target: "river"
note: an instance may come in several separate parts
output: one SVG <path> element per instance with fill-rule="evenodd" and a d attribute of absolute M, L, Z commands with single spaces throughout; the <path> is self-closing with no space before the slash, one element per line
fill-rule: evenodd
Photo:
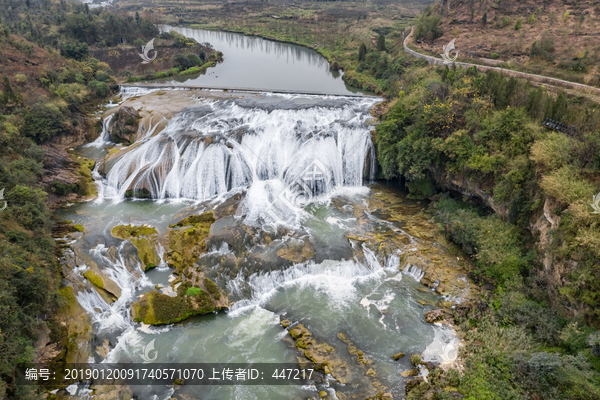
<path fill-rule="evenodd" d="M 161 31 L 175 31 L 202 43 L 207 42 L 224 54 L 224 62 L 218 64 L 213 68 L 209 68 L 205 73 L 192 78 L 184 77 L 164 81 L 164 83 L 175 85 L 192 86 L 233 87 L 260 90 L 275 90 L 324 93 L 341 95 L 363 92 L 360 90 L 346 85 L 342 79 L 343 72 L 331 70 L 326 59 L 312 49 L 288 43 L 282 43 L 235 33 L 160 25 Z"/>
<path fill-rule="evenodd" d="M 256 93 L 252 95 L 178 90 L 169 92 L 127 87 L 122 105 L 140 110 L 140 126 L 134 144 L 114 146 L 110 133 L 116 118 L 112 108 L 103 115 L 104 132 L 96 142 L 76 148 L 76 154 L 98 160 L 94 174 L 99 195 L 95 200 L 63 207 L 55 212 L 56 220 L 69 220 L 84 227 L 84 232 L 67 238 L 77 261 L 70 277 L 81 282 L 76 294 L 78 302 L 93 318 L 92 358 L 97 362 L 139 362 L 145 346 L 154 339 L 157 362 L 214 362 L 295 363 L 304 356 L 279 321 L 283 319 L 305 326 L 317 342 L 328 344 L 335 359 L 349 366 L 351 379 L 342 384 L 328 377 L 304 386 L 133 386 L 132 393 L 144 399 L 194 398 L 209 399 L 316 399 L 323 390 L 330 399 L 362 399 L 380 390 L 395 398 L 403 398 L 406 379 L 399 373 L 411 369 L 409 354 L 424 353 L 424 360 L 448 362 L 442 347 L 457 342 L 450 327 L 425 323 L 424 314 L 443 300 L 457 302 L 469 292 L 466 277 L 457 272 L 457 289 L 442 296 L 419 283 L 425 272 L 436 268 L 461 271 L 454 256 L 440 244 L 438 228 L 423 211 L 426 204 L 408 199 L 401 190 L 372 180 L 376 172 L 370 111 L 379 98 Z M 177 28 L 181 32 L 224 52 L 225 61 L 209 74 L 196 78 L 204 84 L 219 80 L 219 84 L 274 90 L 317 90 L 335 94 L 348 94 L 341 80 L 332 76 L 324 59 L 309 49 L 233 34 Z M 181 218 L 211 210 L 221 215 L 210 229 L 206 251 L 197 257 L 194 267 L 213 279 L 234 304 L 226 311 L 194 316 L 176 324 L 149 326 L 132 321 L 131 304 L 156 287 L 167 289 L 175 271 L 166 264 L 164 239 Z M 161 262 L 145 272 L 131 241 L 116 238 L 110 233 L 117 225 L 152 226 L 160 239 L 152 242 Z M 119 286 L 118 299 L 106 299 L 83 275 L 92 267 Z M 91 394 L 87 383 L 70 388 L 81 399 Z M 395 362 L 390 356 L 401 351 L 408 355 Z M 279 63 L 272 68 L 287 71 L 275 74 L 265 64 Z M 217 210 L 226 206 L 234 210 L 226 214 Z M 131 194 L 144 194 L 143 198 L 132 198 Z"/>

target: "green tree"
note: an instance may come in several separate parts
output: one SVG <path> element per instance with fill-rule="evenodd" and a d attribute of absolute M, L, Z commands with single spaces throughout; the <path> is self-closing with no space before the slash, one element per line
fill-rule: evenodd
<path fill-rule="evenodd" d="M 39 143 L 43 142 L 63 132 L 64 132 L 64 116 L 60 108 L 54 104 L 48 103 L 40 102 L 26 112 L 24 120 L 23 133 L 27 136 L 32 138 Z"/>
<path fill-rule="evenodd" d="M 487 24 L 487 11 L 485 11 L 483 16 L 482 19 L 482 25 L 485 27 Z"/>
<path fill-rule="evenodd" d="M 385 51 L 386 49 L 385 36 L 380 34 L 377 39 L 377 47 L 378 51 Z"/>
<path fill-rule="evenodd" d="M 415 35 L 416 39 L 420 39 L 424 38 L 430 40 L 434 40 L 443 35 L 443 30 L 439 26 L 442 19 L 441 15 L 435 12 L 435 8 L 431 6 L 427 6 L 424 12 L 418 18 L 416 27 L 415 31 Z"/>
<path fill-rule="evenodd" d="M 358 61 L 363 61 L 366 55 L 367 51 L 366 45 L 363 43 L 360 44 L 358 55 Z"/>

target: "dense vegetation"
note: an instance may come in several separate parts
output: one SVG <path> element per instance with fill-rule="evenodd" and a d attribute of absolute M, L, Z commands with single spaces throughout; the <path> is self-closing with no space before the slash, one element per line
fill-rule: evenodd
<path fill-rule="evenodd" d="M 403 88 L 376 129 L 378 155 L 382 177 L 404 179 L 412 197 L 425 198 L 441 191 L 442 197 L 429 208 L 451 241 L 470 257 L 473 265 L 472 279 L 491 288 L 484 308 L 475 307 L 455 312 L 455 319 L 468 344 L 465 349 L 466 370 L 457 388 L 469 399 L 547 398 L 552 399 L 600 399 L 600 360 L 597 355 L 600 300 L 600 246 L 600 220 L 589 204 L 600 189 L 600 106 L 582 97 L 569 97 L 544 90 L 494 72 L 480 73 L 474 68 L 466 70 L 443 67 L 425 67 L 406 62 L 399 82 Z M 426 393 L 449 384 L 440 370 L 438 380 L 422 384 L 412 390 L 409 398 L 420 399 Z M 546 117 L 561 121 L 577 128 L 574 136 L 544 128 L 541 123 Z M 448 393 L 436 395 L 436 399 L 450 398 Z"/>
<path fill-rule="evenodd" d="M 89 55 L 89 48 L 93 46 L 110 47 L 124 42 L 131 43 L 140 38 L 143 43 L 159 34 L 158 28 L 151 21 L 141 18 L 138 13 L 134 16 L 122 15 L 100 8 L 90 9 L 88 5 L 75 2 L 58 1 L 45 0 L 43 1 L 11 1 L 9 6 L 0 8 L 0 15 L 5 26 L 9 28 L 12 33 L 16 34 L 41 47 L 48 47 L 60 50 L 61 54 L 67 57 L 81 60 Z"/>
<path fill-rule="evenodd" d="M 33 386 L 19 387 L 14 384 L 15 367 L 34 359 L 34 343 L 47 325 L 51 328 L 50 337 L 57 341 L 61 331 L 60 324 L 53 316 L 63 301 L 59 292 L 61 273 L 55 260 L 55 242 L 51 235 L 52 223 L 47 203 L 47 193 L 64 194 L 78 188 L 64 189 L 58 182 L 42 184 L 46 171 L 45 147 L 59 137 L 76 137 L 90 128 L 86 115 L 115 89 L 117 81 L 109 65 L 89 56 L 92 46 L 107 46 L 115 44 L 122 38 L 129 41 L 154 35 L 157 31 L 154 25 L 137 17 L 126 17 L 74 3 L 47 1 L 12 1 L 0 8 L 2 23 L 0 27 L 0 159 L 0 190 L 4 189 L 0 207 L 7 206 L 0 214 L 0 398 L 38 398 L 37 388 Z"/>
<path fill-rule="evenodd" d="M 600 107 L 589 99 L 537 87 L 492 72 L 483 74 L 474 69 L 434 68 L 403 53 L 401 39 L 406 22 L 383 20 L 378 10 L 355 6 L 348 13 L 338 14 L 332 8 L 287 10 L 274 20 L 270 11 L 249 23 L 241 11 L 235 18 L 201 22 L 200 26 L 225 29 L 290 41 L 316 48 L 337 67 L 343 67 L 346 83 L 387 96 L 389 105 L 375 136 L 382 179 L 403 179 L 414 198 L 434 198 L 429 211 L 452 242 L 472 261 L 472 279 L 490 289 L 481 303 L 454 309 L 459 335 L 467 340 L 465 373 L 433 371 L 429 380 L 411 389 L 408 399 L 449 399 L 449 389 L 460 391 L 467 399 L 600 399 L 600 314 L 600 218 L 588 204 L 600 189 Z M 45 1 L 13 1 L 0 9 L 3 20 L 0 34 L 2 91 L 0 97 L 0 184 L 9 207 L 0 213 L 0 397 L 35 398 L 12 384 L 15 364 L 32 360 L 33 345 L 44 319 L 60 305 L 59 280 L 45 191 L 53 189 L 40 184 L 44 171 L 44 145 L 56 137 L 82 130 L 83 114 L 113 90 L 118 79 L 108 64 L 89 56 L 94 49 L 106 49 L 123 41 L 139 45 L 157 34 L 156 27 L 138 15 L 124 16 L 79 4 Z M 169 59 L 169 71 L 191 71 L 211 61 L 206 53 L 185 51 Z M 418 18 L 416 36 L 427 41 L 441 36 L 440 17 L 431 8 Z M 541 35 L 529 49 L 531 57 L 548 62 L 554 58 L 555 47 L 550 35 Z M 550 130 L 540 124 L 546 117 L 577 127 L 574 136 Z M 517 21 L 495 20 L 486 16 L 486 24 L 517 31 Z M 565 69 L 590 69 L 589 58 L 581 56 Z M 183 39 L 166 35 L 162 37 L 175 45 Z M 205 280 L 206 289 L 216 298 L 215 288 Z"/>

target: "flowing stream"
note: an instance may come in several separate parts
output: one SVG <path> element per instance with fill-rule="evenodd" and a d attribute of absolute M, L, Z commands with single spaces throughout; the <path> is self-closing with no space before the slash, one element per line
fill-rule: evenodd
<path fill-rule="evenodd" d="M 411 224 L 388 219 L 392 203 L 396 214 L 416 219 L 422 206 L 405 198 L 403 193 L 372 181 L 376 166 L 371 134 L 369 110 L 379 99 L 299 95 L 264 94 L 259 96 L 204 99 L 198 98 L 168 121 L 162 131 L 154 118 L 127 152 L 100 162 L 110 151 L 112 116 L 103 117 L 104 131 L 96 142 L 78 148 L 77 153 L 99 161 L 93 173 L 99 196 L 93 201 L 65 206 L 55 212 L 58 220 L 71 220 L 86 227 L 83 235 L 69 244 L 77 257 L 76 275 L 81 278 L 92 262 L 121 288 L 119 298 L 110 304 L 90 285 L 77 293 L 77 300 L 92 317 L 94 332 L 91 357 L 96 362 L 140 362 L 144 346 L 154 339 L 159 362 L 296 362 L 300 354 L 279 322 L 282 317 L 305 325 L 315 337 L 333 346 L 338 357 L 349 364 L 357 364 L 338 334 L 342 333 L 371 360 L 379 383 L 395 398 L 403 398 L 406 379 L 399 373 L 411 368 L 408 356 L 395 362 L 390 356 L 396 352 L 429 354 L 430 360 L 440 360 L 438 348 L 454 339 L 448 329 L 425 323 L 423 314 L 442 298 L 419 283 L 423 269 L 407 261 L 406 255 L 424 248 L 450 260 L 447 251 L 428 235 L 411 234 Z M 148 326 L 133 322 L 129 306 L 142 294 L 150 291 L 157 285 L 168 286 L 172 270 L 164 262 L 145 273 L 131 243 L 110 236 L 113 227 L 124 224 L 151 225 L 163 236 L 172 224 L 191 214 L 203 212 L 234 198 L 239 197 L 235 215 L 218 220 L 211 229 L 207 252 L 196 263 L 216 275 L 215 281 L 235 302 L 228 311 L 196 316 L 174 325 Z M 158 386 L 134 387 L 135 395 L 145 399 L 193 398 L 212 399 L 295 399 L 318 398 L 321 390 L 327 391 L 330 399 L 343 392 L 347 398 L 362 398 L 360 378 L 353 384 L 317 383 L 311 386 L 184 386 L 178 389 Z M 266 246 L 238 242 L 227 235 L 228 229 L 241 226 L 257 238 L 281 226 L 296 234 L 276 238 L 284 245 L 300 237 L 309 240 L 313 255 L 299 262 L 268 264 L 273 257 Z M 234 269 L 225 261 L 242 253 L 265 261 L 264 265 L 240 262 Z M 71 390 L 83 399 L 90 393 L 83 385 Z M 153 92 L 142 90 L 132 94 L 130 87 L 124 98 Z M 157 252 L 162 258 L 165 252 L 159 242 Z M 107 352 L 96 351 L 103 345 Z"/>

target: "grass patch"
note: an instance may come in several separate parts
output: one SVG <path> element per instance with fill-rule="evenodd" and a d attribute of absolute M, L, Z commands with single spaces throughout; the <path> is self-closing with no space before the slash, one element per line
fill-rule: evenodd
<path fill-rule="evenodd" d="M 202 289 L 193 286 L 188 288 L 185 294 L 187 296 L 194 296 L 198 295 L 202 293 Z"/>

